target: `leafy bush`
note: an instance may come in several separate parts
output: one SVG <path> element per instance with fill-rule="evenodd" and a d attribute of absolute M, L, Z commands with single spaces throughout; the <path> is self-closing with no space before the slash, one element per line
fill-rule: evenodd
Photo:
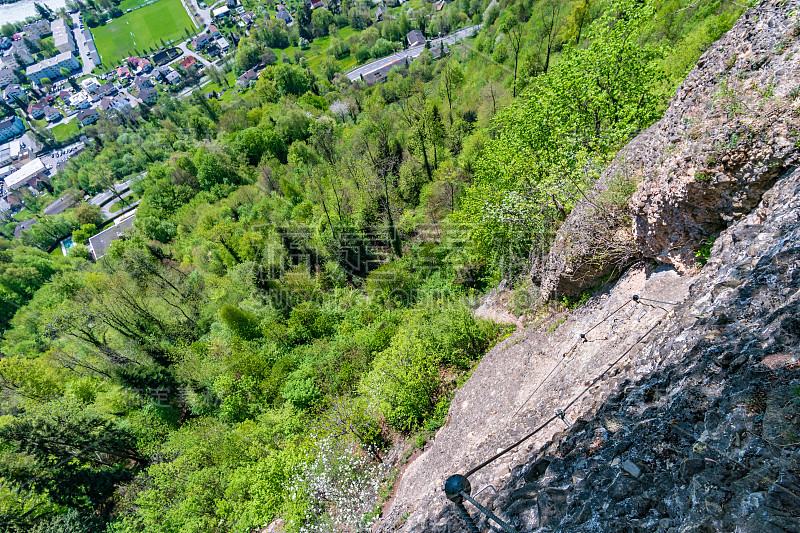
<path fill-rule="evenodd" d="M 378 404 L 380 411 L 392 425 L 403 431 L 409 431 L 417 427 L 434 414 L 439 399 L 453 383 L 442 382 L 443 370 L 464 371 L 484 353 L 499 330 L 496 325 L 474 319 L 469 309 L 463 305 L 442 309 L 440 304 L 409 311 L 389 347 L 377 356 L 372 370 L 360 385 L 365 394 L 371 395 Z"/>

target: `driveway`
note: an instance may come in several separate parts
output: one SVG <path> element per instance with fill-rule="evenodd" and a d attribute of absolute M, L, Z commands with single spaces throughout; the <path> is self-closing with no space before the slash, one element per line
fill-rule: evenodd
<path fill-rule="evenodd" d="M 139 205 L 140 199 L 134 202 L 129 204 L 124 199 L 133 194 L 133 191 L 129 190 L 119 195 L 123 200 L 123 206 L 117 211 L 111 213 L 111 208 L 119 202 L 120 202 L 120 198 L 115 196 L 113 199 L 101 207 L 102 216 L 105 220 L 113 218 L 134 207 Z"/>
<path fill-rule="evenodd" d="M 346 74 L 349 80 L 353 82 L 359 79 L 364 75 L 397 61 L 406 59 L 413 60 L 424 52 L 426 46 L 422 45 L 415 47 L 400 51 L 386 57 L 371 62 L 355 69 Z M 431 49 L 443 43 L 450 46 L 456 42 L 472 36 L 473 32 L 480 30 L 481 24 L 459 30 L 444 37 L 430 40 Z"/>
<path fill-rule="evenodd" d="M 176 45 L 176 47 L 183 51 L 184 55 L 193 57 L 200 63 L 205 67 L 211 66 L 213 64 L 195 52 L 188 48 L 188 41 Z"/>

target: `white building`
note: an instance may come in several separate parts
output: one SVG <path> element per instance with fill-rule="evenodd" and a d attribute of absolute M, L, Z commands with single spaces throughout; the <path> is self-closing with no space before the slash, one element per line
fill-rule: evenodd
<path fill-rule="evenodd" d="M 76 70 L 80 68 L 80 64 L 77 58 L 70 52 L 62 52 L 62 53 L 31 66 L 26 69 L 26 74 L 34 83 L 41 84 L 41 78 L 55 79 L 61 76 L 60 69 L 65 68 L 71 71 Z"/>
<path fill-rule="evenodd" d="M 15 139 L 4 144 L 0 145 L 0 166 L 4 167 L 0 169 L 0 179 L 1 179 L 11 174 L 13 170 L 9 163 L 19 160 L 22 150 L 20 139 Z"/>
<path fill-rule="evenodd" d="M 85 109 L 90 107 L 90 103 L 89 96 L 85 91 L 80 91 L 71 96 L 69 104 L 79 109 Z"/>
<path fill-rule="evenodd" d="M 59 17 L 52 21 L 51 26 L 55 47 L 61 52 L 75 52 L 77 49 L 76 43 L 72 29 L 70 28 L 62 18 Z"/>
<path fill-rule="evenodd" d="M 213 18 L 218 19 L 224 17 L 228 15 L 230 10 L 227 6 L 222 6 L 220 7 L 212 10 L 212 14 Z"/>
<path fill-rule="evenodd" d="M 0 141 L 4 141 L 23 133 L 25 129 L 20 117 L 14 116 L 0 120 Z"/>
<path fill-rule="evenodd" d="M 5 178 L 5 182 L 7 191 L 13 191 L 21 188 L 25 186 L 30 186 L 35 187 L 39 180 L 46 179 L 46 169 L 44 164 L 39 157 L 23 166 L 18 170 Z"/>

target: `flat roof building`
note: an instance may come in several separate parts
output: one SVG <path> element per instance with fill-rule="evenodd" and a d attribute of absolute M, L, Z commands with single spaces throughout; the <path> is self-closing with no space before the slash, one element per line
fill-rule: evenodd
<path fill-rule="evenodd" d="M 7 191 L 14 191 L 27 185 L 35 187 L 39 180 L 46 179 L 46 167 L 39 157 L 23 166 L 15 172 L 5 178 L 5 183 Z"/>
<path fill-rule="evenodd" d="M 65 68 L 72 72 L 80 68 L 80 63 L 71 52 L 63 52 L 55 56 L 44 60 L 26 68 L 26 74 L 33 82 L 41 85 L 41 80 L 44 78 L 55 79 L 61 76 L 60 68 Z"/>
<path fill-rule="evenodd" d="M 112 242 L 119 239 L 133 231 L 133 227 L 135 214 L 135 209 L 130 215 L 121 220 L 118 219 L 113 226 L 89 238 L 89 250 L 95 260 L 98 260 L 106 254 L 108 248 Z"/>
<path fill-rule="evenodd" d="M 74 52 L 78 49 L 76 43 L 72 29 L 61 17 L 58 17 L 50 23 L 50 28 L 53 34 L 54 44 L 57 49 L 61 52 Z"/>

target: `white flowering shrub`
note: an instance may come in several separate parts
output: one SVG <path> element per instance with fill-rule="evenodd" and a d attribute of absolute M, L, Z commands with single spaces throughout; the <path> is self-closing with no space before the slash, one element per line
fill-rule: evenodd
<path fill-rule="evenodd" d="M 318 441 L 314 456 L 310 461 L 301 466 L 286 488 L 289 493 L 305 493 L 310 501 L 302 524 L 293 524 L 296 530 L 302 533 L 328 533 L 333 531 L 351 533 L 368 533 L 377 515 L 375 511 L 379 502 L 383 473 L 381 465 L 369 460 L 358 447 L 342 439 L 336 439 L 328 437 Z"/>

